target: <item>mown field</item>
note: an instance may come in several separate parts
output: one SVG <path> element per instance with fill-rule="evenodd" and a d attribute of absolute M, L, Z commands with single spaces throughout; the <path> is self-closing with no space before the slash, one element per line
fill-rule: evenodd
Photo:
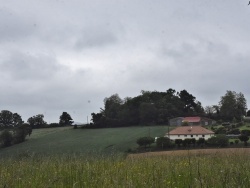
<path fill-rule="evenodd" d="M 23 143 L 0 149 L 0 156 L 3 157 L 28 155 L 41 154 L 51 155 L 55 154 L 58 155 L 62 154 L 66 155 L 67 154 L 98 155 L 103 154 L 117 153 L 121 154 L 127 151 L 133 149 L 137 147 L 136 140 L 140 137 L 147 136 L 149 135 L 153 137 L 165 135 L 168 129 L 166 126 L 146 126 L 144 127 L 132 127 L 116 128 L 94 129 L 74 129 L 71 127 L 54 128 L 38 129 L 34 129 L 30 137 L 27 137 L 27 141 Z"/>

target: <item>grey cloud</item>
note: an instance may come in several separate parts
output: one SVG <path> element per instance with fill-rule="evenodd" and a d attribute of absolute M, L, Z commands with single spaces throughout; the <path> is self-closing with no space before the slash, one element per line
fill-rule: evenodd
<path fill-rule="evenodd" d="M 0 62 L 0 70 L 1 74 L 5 74 L 11 77 L 15 80 L 34 80 L 32 81 L 43 79 L 47 80 L 48 79 L 54 75 L 60 68 L 55 59 L 55 58 L 48 55 L 38 54 L 25 54 L 21 52 L 15 51 L 10 51 L 8 56 L 6 56 L 4 60 L 3 58 Z"/>
<path fill-rule="evenodd" d="M 25 16 L 23 16 L 16 12 L 11 10 L 5 9 L 1 9 L 0 12 L 0 41 L 5 42 L 16 42 L 19 40 L 20 40 L 24 41 L 24 38 L 28 38 L 29 37 L 34 33 L 37 28 L 36 29 L 36 24 L 30 20 Z"/>
<path fill-rule="evenodd" d="M 249 40 L 248 7 L 242 2 L 230 0 L 226 3 L 219 1 L 191 1 L 181 3 L 176 1 L 124 1 L 120 3 L 114 0 L 109 0 L 102 2 L 93 0 L 79 1 L 81 0 L 63 1 L 14 0 L 1 2 L 2 7 L 0 11 L 0 76 L 0 101 L 1 109 L 8 109 L 19 113 L 27 118 L 38 113 L 44 113 L 46 119 L 57 121 L 61 111 L 68 111 L 76 121 L 81 121 L 92 112 L 98 112 L 103 105 L 103 99 L 117 92 L 122 97 L 139 95 L 141 90 L 155 90 L 164 91 L 170 87 L 179 90 L 186 89 L 205 105 L 216 104 L 221 96 L 229 89 L 244 93 L 249 100 L 250 92 L 247 84 L 250 67 L 249 60 Z M 91 103 L 86 102 L 91 99 Z"/>
<path fill-rule="evenodd" d="M 75 44 L 75 48 L 78 49 L 91 48 L 96 47 L 101 48 L 111 44 L 113 44 L 118 41 L 117 40 L 116 35 L 102 27 L 98 27 L 94 28 L 91 28 L 85 29 L 80 33 L 80 37 L 77 40 Z"/>

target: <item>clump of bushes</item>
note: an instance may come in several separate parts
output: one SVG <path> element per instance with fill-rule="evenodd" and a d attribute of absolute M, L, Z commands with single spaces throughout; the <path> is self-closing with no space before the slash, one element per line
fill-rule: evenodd
<path fill-rule="evenodd" d="M 32 132 L 32 131 L 31 127 L 27 126 L 25 124 L 13 129 L 6 129 L 1 132 L 0 137 L 0 146 L 2 147 L 6 147 L 11 146 L 11 145 L 20 143 L 25 141 L 26 136 L 31 134 Z"/>
<path fill-rule="evenodd" d="M 154 138 L 150 137 L 142 137 L 138 139 L 137 138 L 137 143 L 140 147 L 144 146 L 146 148 L 148 145 L 150 147 L 151 144 L 154 143 Z"/>
<path fill-rule="evenodd" d="M 243 134 L 239 136 L 239 140 L 240 140 L 245 143 L 244 144 L 246 147 L 248 145 L 247 142 L 249 140 L 249 136 L 245 134 Z"/>
<path fill-rule="evenodd" d="M 159 148 L 163 149 L 173 147 L 174 145 L 168 137 L 160 137 L 158 138 L 157 138 L 156 142 L 156 146 Z"/>
<path fill-rule="evenodd" d="M 228 146 L 229 140 L 229 138 L 225 135 L 217 135 L 213 137 L 212 137 L 207 140 L 207 144 L 210 146 L 224 147 Z"/>
<path fill-rule="evenodd" d="M 4 130 L 0 135 L 0 142 L 2 146 L 2 147 L 6 147 L 11 146 L 13 141 L 13 137 L 12 133 L 8 130 Z"/>

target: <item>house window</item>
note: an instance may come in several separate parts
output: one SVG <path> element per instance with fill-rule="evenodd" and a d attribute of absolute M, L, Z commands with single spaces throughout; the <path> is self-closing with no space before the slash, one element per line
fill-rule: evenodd
<path fill-rule="evenodd" d="M 184 137 L 187 137 L 187 135 L 184 135 Z"/>
<path fill-rule="evenodd" d="M 198 137 L 198 135 L 195 136 Z"/>
<path fill-rule="evenodd" d="M 193 135 L 190 136 L 193 137 Z"/>
<path fill-rule="evenodd" d="M 180 135 L 177 136 L 180 137 Z"/>
<path fill-rule="evenodd" d="M 205 135 L 202 135 L 202 137 L 205 137 Z"/>

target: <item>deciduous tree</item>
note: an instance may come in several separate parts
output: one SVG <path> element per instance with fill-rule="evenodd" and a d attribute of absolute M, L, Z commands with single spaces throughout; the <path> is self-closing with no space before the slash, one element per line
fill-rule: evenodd
<path fill-rule="evenodd" d="M 43 114 L 39 114 L 37 115 L 36 115 L 32 117 L 30 117 L 27 121 L 30 125 L 32 128 L 39 128 L 43 127 L 47 124 L 44 120 L 44 116 Z"/>
<path fill-rule="evenodd" d="M 228 120 L 232 121 L 234 117 L 235 118 L 238 120 L 241 120 L 242 116 L 246 114 L 247 105 L 246 104 L 246 100 L 243 94 L 241 93 L 237 93 L 234 91 L 227 91 L 225 95 L 221 97 L 221 99 L 219 103 L 220 109 L 220 115 L 225 119 L 223 120 Z"/>
<path fill-rule="evenodd" d="M 66 113 L 68 112 L 63 112 L 59 119 L 59 125 L 61 126 L 72 125 L 73 121 L 73 120 L 70 115 L 71 114 Z"/>

